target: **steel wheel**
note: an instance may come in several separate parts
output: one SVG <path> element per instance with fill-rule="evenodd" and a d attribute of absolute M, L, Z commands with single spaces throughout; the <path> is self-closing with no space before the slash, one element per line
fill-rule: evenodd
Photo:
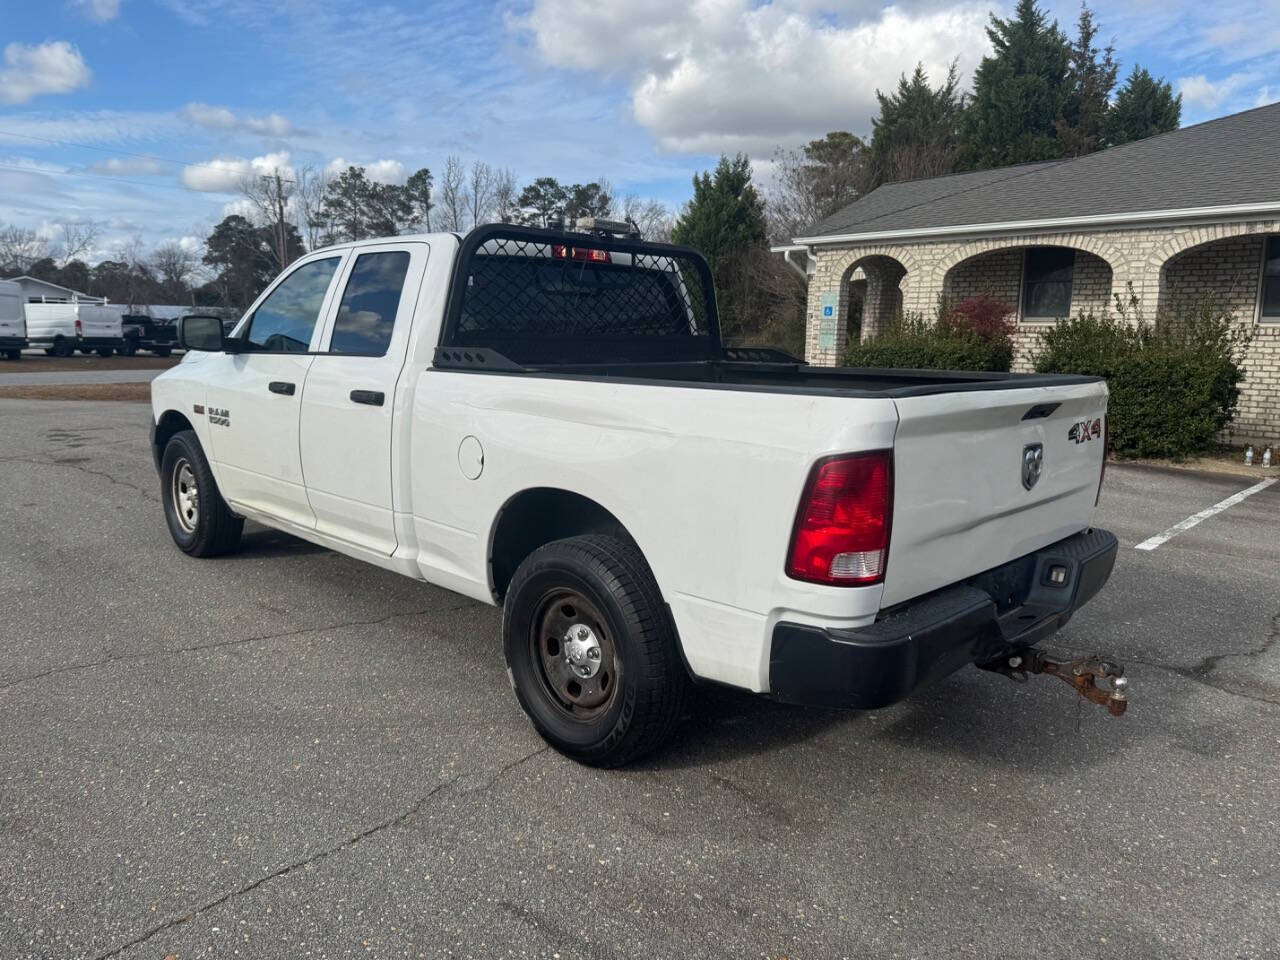
<path fill-rule="evenodd" d="M 602 615 L 582 594 L 569 589 L 553 590 L 542 598 L 531 624 L 529 648 L 535 667 L 552 702 L 562 714 L 574 720 L 588 722 L 606 712 L 614 701 L 618 684 L 619 665 L 615 647 Z"/>
<path fill-rule="evenodd" d="M 199 522 L 199 493 L 194 472 L 187 458 L 180 458 L 175 461 L 172 472 L 171 495 L 175 515 L 182 530 L 187 533 L 194 533 Z"/>

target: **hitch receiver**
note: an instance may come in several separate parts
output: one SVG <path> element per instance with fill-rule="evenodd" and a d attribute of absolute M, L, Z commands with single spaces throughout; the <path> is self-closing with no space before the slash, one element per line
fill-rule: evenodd
<path fill-rule="evenodd" d="M 1057 677 L 1075 689 L 1080 696 L 1103 707 L 1113 716 L 1123 716 L 1128 706 L 1128 682 L 1124 675 L 1124 666 L 1099 655 L 1070 660 L 1060 659 L 1030 647 L 1016 650 L 1002 658 L 979 666 L 1005 675 L 1020 682 L 1026 682 L 1029 674 L 1043 674 Z M 1097 680 L 1109 680 L 1109 687 L 1098 686 Z"/>

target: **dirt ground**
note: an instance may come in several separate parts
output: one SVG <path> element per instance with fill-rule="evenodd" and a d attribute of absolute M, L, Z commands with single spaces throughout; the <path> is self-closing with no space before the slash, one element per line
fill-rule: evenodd
<path fill-rule="evenodd" d="M 0 399 L 59 400 L 82 401 L 117 401 L 146 403 L 150 401 L 150 383 L 126 383 L 122 384 L 55 384 L 12 386 L 0 387 Z"/>
<path fill-rule="evenodd" d="M 115 356 L 103 358 L 93 354 L 62 358 L 47 356 L 41 352 L 26 351 L 19 362 L 0 361 L 0 373 L 24 373 L 98 370 L 166 369 L 180 361 L 180 355 L 163 358 L 150 355 L 142 355 L 131 357 Z"/>

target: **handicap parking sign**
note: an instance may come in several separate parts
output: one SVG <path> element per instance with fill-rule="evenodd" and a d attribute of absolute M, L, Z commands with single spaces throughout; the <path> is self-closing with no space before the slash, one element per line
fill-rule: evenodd
<path fill-rule="evenodd" d="M 829 317 L 834 315 L 834 308 L 831 306 L 825 306 L 823 309 L 823 316 Z"/>

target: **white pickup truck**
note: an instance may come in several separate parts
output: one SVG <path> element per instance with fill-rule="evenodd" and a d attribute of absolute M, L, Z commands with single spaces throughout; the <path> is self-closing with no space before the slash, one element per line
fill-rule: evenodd
<path fill-rule="evenodd" d="M 185 359 L 153 381 L 152 443 L 169 531 L 180 549 L 202 558 L 236 549 L 245 517 L 382 567 L 503 607 L 503 642 L 510 681 L 531 722 L 552 745 L 584 763 L 620 765 L 668 738 L 695 681 L 715 681 L 793 702 L 875 709 L 971 662 L 1009 673 L 1038 669 L 1033 644 L 1055 631 L 1106 582 L 1116 557 L 1116 538 L 1090 526 L 1103 476 L 1107 386 L 1093 377 L 816 368 L 774 351 L 722 345 L 708 265 L 696 252 L 597 230 L 566 233 L 493 224 L 470 233 L 404 237 L 334 246 L 301 257 L 261 295 L 227 336 L 216 317 L 186 317 L 180 325 Z M 1104 696 L 1124 700 L 1119 682 Z"/>

